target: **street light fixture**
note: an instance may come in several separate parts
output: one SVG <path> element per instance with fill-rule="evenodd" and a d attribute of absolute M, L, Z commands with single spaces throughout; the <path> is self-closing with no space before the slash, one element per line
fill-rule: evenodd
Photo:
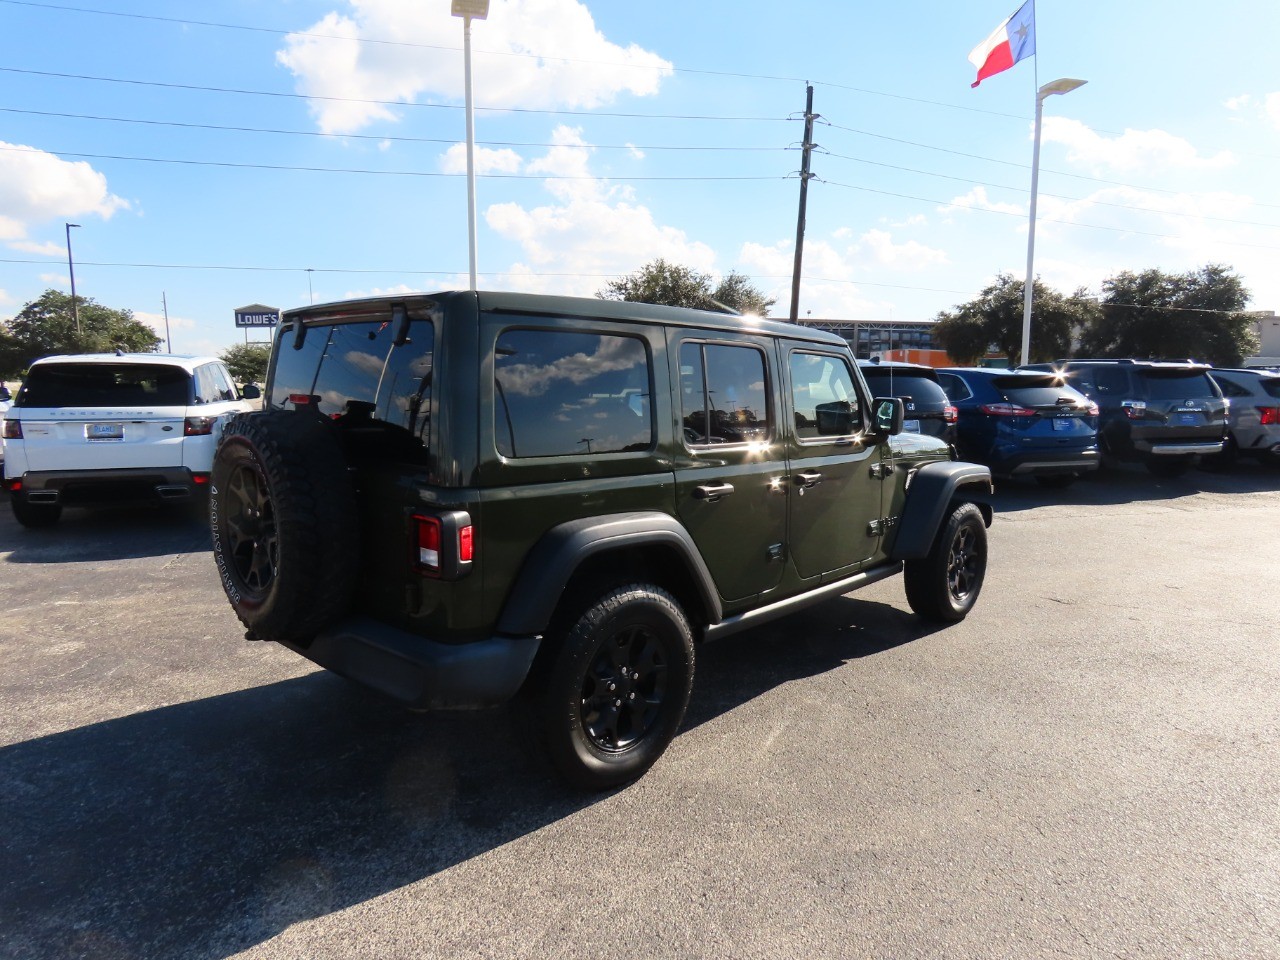
<path fill-rule="evenodd" d="M 477 222 L 475 188 L 474 143 L 474 117 L 472 93 L 471 38 L 471 19 L 487 19 L 490 0 L 452 0 L 451 13 L 464 19 L 465 120 L 466 130 L 466 155 L 467 163 L 470 290 L 475 291 L 477 287 L 477 243 L 476 238 Z"/>
<path fill-rule="evenodd" d="M 70 278 L 72 304 L 74 321 L 78 340 L 80 336 L 80 324 L 78 310 L 78 302 L 76 294 L 72 250 L 70 235 L 70 228 L 78 228 L 82 225 L 72 223 L 65 223 L 67 252 Z"/>
<path fill-rule="evenodd" d="M 1038 179 L 1043 103 L 1047 96 L 1066 94 L 1084 85 L 1087 81 L 1068 78 L 1063 78 L 1045 84 L 1038 89 L 1036 104 L 1029 225 L 1026 279 L 1024 289 L 1024 307 L 1021 358 L 1021 365 L 1030 363 L 1030 338 L 1034 275 L 1034 246 L 1038 189 Z"/>

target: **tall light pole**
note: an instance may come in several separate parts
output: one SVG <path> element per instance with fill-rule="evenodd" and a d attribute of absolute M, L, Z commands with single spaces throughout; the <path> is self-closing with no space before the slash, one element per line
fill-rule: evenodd
<path fill-rule="evenodd" d="M 477 226 L 474 155 L 474 120 L 472 90 L 471 41 L 471 19 L 486 19 L 489 8 L 489 0 L 452 0 L 451 13 L 464 19 L 465 120 L 466 130 L 466 149 L 467 167 L 470 289 L 474 292 L 477 288 L 477 247 L 476 234 Z"/>
<path fill-rule="evenodd" d="M 74 321 L 78 340 L 80 336 L 80 324 L 78 310 L 78 302 L 76 294 L 72 250 L 70 235 L 70 228 L 79 228 L 80 224 L 65 223 L 66 233 L 66 240 L 69 270 Z"/>
<path fill-rule="evenodd" d="M 1048 96 L 1068 93 L 1084 85 L 1087 81 L 1076 79 L 1064 78 L 1047 83 L 1038 89 L 1036 104 L 1029 224 L 1026 279 L 1024 289 L 1024 307 L 1022 337 L 1021 365 L 1029 364 L 1030 338 L 1034 275 L 1034 247 L 1038 189 L 1038 179 L 1043 103 Z"/>

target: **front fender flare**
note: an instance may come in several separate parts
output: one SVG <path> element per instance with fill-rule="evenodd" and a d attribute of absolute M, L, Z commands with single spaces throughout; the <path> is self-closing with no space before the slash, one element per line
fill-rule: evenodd
<path fill-rule="evenodd" d="M 724 615 L 714 581 L 690 535 L 675 517 L 660 512 L 645 511 L 586 518 L 562 523 L 547 531 L 528 554 L 504 606 L 497 627 L 499 634 L 514 636 L 542 633 L 550 623 L 564 587 L 577 569 L 594 556 L 621 548 L 657 545 L 677 552 L 691 576 L 693 587 L 700 595 L 711 623 L 718 623 Z"/>
<path fill-rule="evenodd" d="M 912 479 L 889 557 L 895 560 L 915 560 L 927 556 L 942 523 L 955 499 L 974 499 L 974 494 L 981 493 L 989 494 L 994 490 L 988 466 L 962 461 L 933 462 L 919 468 Z M 983 511 L 984 519 L 990 524 L 990 509 Z"/>

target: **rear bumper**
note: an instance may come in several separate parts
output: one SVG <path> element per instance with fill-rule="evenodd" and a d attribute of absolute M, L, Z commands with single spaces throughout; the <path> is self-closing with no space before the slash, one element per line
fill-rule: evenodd
<path fill-rule="evenodd" d="M 1083 450 L 1032 452 L 1009 458 L 992 465 L 993 473 L 1009 476 L 1026 476 L 1090 472 L 1098 469 L 1100 456 L 1096 449 Z"/>
<path fill-rule="evenodd" d="M 20 482 L 23 496 L 31 503 L 75 505 L 136 500 L 186 500 L 191 498 L 199 487 L 191 470 L 185 467 L 149 467 L 67 471 L 30 471 L 16 477 L 6 476 L 6 483 Z"/>
<path fill-rule="evenodd" d="M 412 709 L 474 708 L 497 705 L 512 698 L 526 679 L 541 642 L 541 636 L 506 637 L 500 636 L 459 644 L 440 643 L 366 617 L 351 617 L 322 632 L 307 645 L 284 642 L 286 646 L 323 667 L 377 691 Z"/>
<path fill-rule="evenodd" d="M 1134 448 L 1138 453 L 1153 457 L 1189 456 L 1200 455 L 1210 455 L 1222 452 L 1224 444 L 1222 439 L 1208 441 L 1199 441 L 1195 440 L 1181 441 L 1155 442 L 1144 440 L 1134 440 Z"/>

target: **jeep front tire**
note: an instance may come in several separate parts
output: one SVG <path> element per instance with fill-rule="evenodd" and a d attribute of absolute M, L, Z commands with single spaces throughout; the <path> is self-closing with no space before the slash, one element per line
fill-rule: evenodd
<path fill-rule="evenodd" d="M 674 597 L 657 587 L 637 584 L 615 588 L 594 601 L 559 637 L 548 638 L 558 644 L 537 703 L 539 728 L 553 764 L 567 779 L 579 787 L 600 790 L 622 785 L 641 776 L 663 753 L 678 730 L 690 698 L 694 671 L 694 648 L 690 624 Z"/>
<path fill-rule="evenodd" d="M 955 507 L 940 530 L 927 557 L 905 563 L 904 582 L 908 602 L 914 612 L 925 619 L 952 624 L 964 619 L 975 604 L 984 580 L 987 561 L 987 536 L 985 523 L 978 507 L 972 503 L 962 503 Z"/>

